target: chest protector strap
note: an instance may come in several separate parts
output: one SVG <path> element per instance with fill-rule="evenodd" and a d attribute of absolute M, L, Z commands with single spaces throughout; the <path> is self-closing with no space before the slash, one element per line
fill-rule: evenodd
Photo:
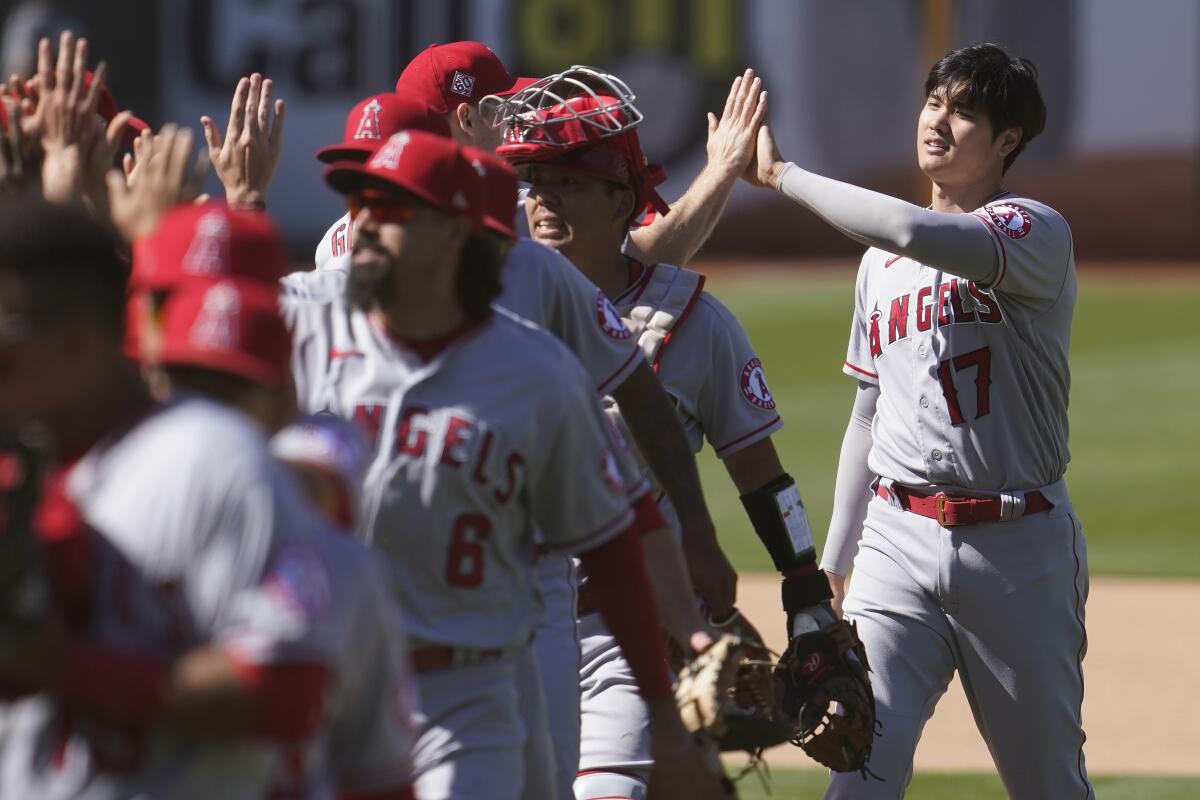
<path fill-rule="evenodd" d="M 658 264 L 648 267 L 651 271 L 643 288 L 620 312 L 632 326 L 648 363 L 656 372 L 674 332 L 686 320 L 703 291 L 705 277 L 698 273 L 672 265 Z"/>

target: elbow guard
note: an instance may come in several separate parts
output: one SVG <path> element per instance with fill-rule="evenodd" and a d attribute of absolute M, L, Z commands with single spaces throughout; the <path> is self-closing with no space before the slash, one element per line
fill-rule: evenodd
<path fill-rule="evenodd" d="M 777 569 L 784 577 L 782 585 L 782 604 L 789 615 L 831 598 L 832 593 L 825 575 L 817 569 L 815 547 L 806 511 L 794 480 L 786 473 L 763 486 L 740 497 L 757 535 L 769 553 Z"/>

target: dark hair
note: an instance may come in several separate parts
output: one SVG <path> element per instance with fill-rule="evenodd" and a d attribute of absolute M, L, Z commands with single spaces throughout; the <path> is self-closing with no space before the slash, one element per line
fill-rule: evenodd
<path fill-rule="evenodd" d="M 927 96 L 939 90 L 943 91 L 947 102 L 981 111 L 988 117 L 996 135 L 1009 128 L 1018 128 L 1022 131 L 1019 143 L 1005 158 L 1004 171 L 1008 169 L 1022 151 L 1045 127 L 1046 110 L 1037 82 L 1037 68 L 1028 59 L 1011 57 L 1001 46 L 990 43 L 967 45 L 948 54 L 932 66 L 925 83 L 925 92 Z"/>
<path fill-rule="evenodd" d="M 464 243 L 459 260 L 455 287 L 459 304 L 466 318 L 473 321 L 482 320 L 489 315 L 492 301 L 501 294 L 502 287 L 500 274 L 504 256 L 500 242 L 484 233 L 470 235 Z"/>
<path fill-rule="evenodd" d="M 124 333 L 126 293 L 129 272 L 126 246 L 108 223 L 97 219 L 80 208 L 51 203 L 34 194 L 22 194 L 0 199 L 0 281 L 12 286 L 20 299 L 20 311 L 29 315 L 33 324 L 87 316 L 97 319 L 118 341 Z"/>

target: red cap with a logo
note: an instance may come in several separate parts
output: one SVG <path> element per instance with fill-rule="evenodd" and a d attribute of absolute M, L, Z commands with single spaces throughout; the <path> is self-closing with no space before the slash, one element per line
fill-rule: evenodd
<path fill-rule="evenodd" d="M 518 192 L 518 180 L 514 169 L 505 161 L 476 147 L 464 147 L 463 152 L 481 175 L 485 192 L 483 226 L 514 241 L 518 237 L 513 224 Z"/>
<path fill-rule="evenodd" d="M 222 278 L 237 277 L 270 285 L 274 291 L 275 285 L 287 271 L 287 257 L 277 229 L 272 220 L 264 213 L 235 211 L 220 203 L 211 202 L 200 205 L 181 205 L 169 212 L 153 235 L 137 241 L 134 245 L 131 287 L 144 290 L 166 290 L 197 282 L 210 282 Z"/>
<path fill-rule="evenodd" d="M 341 194 L 348 194 L 366 189 L 393 191 L 399 189 L 410 193 L 443 212 L 471 217 L 478 228 L 482 226 L 485 212 L 483 180 L 461 147 L 449 139 L 423 131 L 404 131 L 391 137 L 379 147 L 367 163 L 339 162 L 327 168 L 324 177 L 329 186 Z"/>
<path fill-rule="evenodd" d="M 317 159 L 326 163 L 345 160 L 365 160 L 382 142 L 399 131 L 414 129 L 449 137 L 450 131 L 445 119 L 421 100 L 410 97 L 401 97 L 392 93 L 381 93 L 364 99 L 354 106 L 347 116 L 342 144 L 321 148 L 316 154 Z"/>
<path fill-rule="evenodd" d="M 412 59 L 398 78 L 395 89 L 399 95 L 422 100 L 439 114 L 451 113 L 459 104 L 475 102 L 488 95 L 506 95 L 519 89 L 519 80 L 511 75 L 494 52 L 482 43 L 474 41 L 461 41 L 452 43 L 431 45 Z"/>
<path fill-rule="evenodd" d="M 169 297 L 163 311 L 162 325 L 163 337 L 158 362 L 165 366 L 194 366 L 237 376 L 273 389 L 283 388 L 287 381 L 291 351 L 291 337 L 279 311 L 277 290 L 253 281 L 227 279 L 205 284 L 195 284 L 174 293 Z"/>

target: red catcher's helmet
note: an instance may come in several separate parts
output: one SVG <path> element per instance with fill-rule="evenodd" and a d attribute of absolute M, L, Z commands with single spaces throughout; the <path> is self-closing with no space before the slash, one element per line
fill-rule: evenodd
<path fill-rule="evenodd" d="M 661 166 L 648 164 L 635 129 L 644 117 L 633 104 L 634 97 L 625 84 L 615 77 L 587 67 L 575 67 L 565 72 L 545 78 L 498 104 L 496 123 L 504 127 L 504 143 L 495 152 L 514 165 L 530 163 L 552 163 L 630 188 L 637 196 L 639 206 L 648 206 L 663 214 L 668 213 L 668 206 L 654 189 L 667 177 Z"/>

